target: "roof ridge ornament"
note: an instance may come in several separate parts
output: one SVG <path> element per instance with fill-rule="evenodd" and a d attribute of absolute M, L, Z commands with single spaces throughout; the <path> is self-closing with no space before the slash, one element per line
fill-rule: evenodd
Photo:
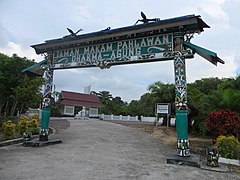
<path fill-rule="evenodd" d="M 103 32 L 111 30 L 111 27 L 109 25 L 107 28 L 100 31 L 101 32 Z"/>
<path fill-rule="evenodd" d="M 135 24 L 133 25 L 135 25 L 139 22 L 143 22 L 144 24 L 148 23 L 152 21 L 153 22 L 160 21 L 160 18 L 156 18 L 148 19 L 145 14 L 141 11 L 141 15 L 143 19 L 141 19 L 137 20 Z"/>
<path fill-rule="evenodd" d="M 62 38 L 67 38 L 76 37 L 79 32 L 83 31 L 83 29 L 81 28 L 77 31 L 75 32 L 69 28 L 66 28 L 70 34 L 71 35 L 67 35 Z"/>

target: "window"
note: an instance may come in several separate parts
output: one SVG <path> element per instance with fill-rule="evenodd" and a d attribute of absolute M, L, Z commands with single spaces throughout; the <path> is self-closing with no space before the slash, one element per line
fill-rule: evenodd
<path fill-rule="evenodd" d="M 64 108 L 64 114 L 67 115 L 74 115 L 74 106 L 67 106 L 67 104 Z"/>
<path fill-rule="evenodd" d="M 89 116 L 93 117 L 98 115 L 98 108 L 90 108 L 90 111 Z"/>

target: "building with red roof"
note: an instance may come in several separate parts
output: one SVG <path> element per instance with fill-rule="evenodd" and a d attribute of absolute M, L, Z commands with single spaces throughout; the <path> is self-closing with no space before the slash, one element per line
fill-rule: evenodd
<path fill-rule="evenodd" d="M 98 107 L 99 109 L 102 105 L 100 101 L 98 96 L 91 94 L 78 93 L 76 92 L 62 91 L 62 95 L 58 102 L 58 103 L 62 105 L 61 113 L 64 115 L 76 116 L 76 109 L 80 110 L 82 110 L 78 112 L 78 115 L 84 117 L 90 117 L 97 116 L 98 114 Z"/>

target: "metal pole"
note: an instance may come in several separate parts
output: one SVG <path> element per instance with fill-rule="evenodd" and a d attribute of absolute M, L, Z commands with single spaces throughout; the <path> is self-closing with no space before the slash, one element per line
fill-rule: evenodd
<path fill-rule="evenodd" d="M 181 55 L 182 50 L 182 46 L 183 36 L 181 33 L 176 33 L 174 39 L 174 50 L 178 52 L 174 60 L 175 78 L 175 91 L 176 95 L 175 99 L 176 113 L 176 120 L 177 140 L 177 155 L 180 156 L 190 156 L 190 152 L 188 136 L 188 121 L 187 100 L 187 88 L 186 75 L 185 60 L 184 56 Z"/>
<path fill-rule="evenodd" d="M 169 116 L 167 114 L 167 127 L 169 127 Z"/>

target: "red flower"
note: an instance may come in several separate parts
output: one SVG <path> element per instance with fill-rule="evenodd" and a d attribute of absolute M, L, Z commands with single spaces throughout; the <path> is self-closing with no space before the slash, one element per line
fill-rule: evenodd
<path fill-rule="evenodd" d="M 219 136 L 220 135 L 233 135 L 237 137 L 240 132 L 240 117 L 238 117 L 236 112 L 228 110 L 219 110 L 221 111 L 213 112 L 209 113 L 207 118 L 204 122 L 208 130 L 214 137 L 215 138 Z"/>

